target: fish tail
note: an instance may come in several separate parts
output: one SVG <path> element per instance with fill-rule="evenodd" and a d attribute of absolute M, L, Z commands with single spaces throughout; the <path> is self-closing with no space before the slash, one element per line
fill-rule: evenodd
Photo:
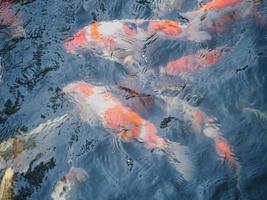
<path fill-rule="evenodd" d="M 220 138 L 215 140 L 215 147 L 217 152 L 221 159 L 226 160 L 230 166 L 236 170 L 238 170 L 240 167 L 240 165 L 238 161 L 236 160 L 235 155 L 231 148 L 226 139 L 222 138 Z"/>
<path fill-rule="evenodd" d="M 164 139 L 157 135 L 157 131 L 155 125 L 151 123 L 146 123 L 145 127 L 145 131 L 144 132 L 145 136 L 143 137 L 146 144 L 145 144 L 147 148 L 160 148 L 162 149 L 166 147 L 167 145 L 166 141 Z"/>
<path fill-rule="evenodd" d="M 194 170 L 192 161 L 190 158 L 190 153 L 189 148 L 180 144 L 179 143 L 167 140 L 166 139 L 166 143 L 169 145 L 165 148 L 165 151 L 170 161 L 175 167 L 178 172 L 181 173 L 184 180 L 189 181 L 191 180 Z"/>

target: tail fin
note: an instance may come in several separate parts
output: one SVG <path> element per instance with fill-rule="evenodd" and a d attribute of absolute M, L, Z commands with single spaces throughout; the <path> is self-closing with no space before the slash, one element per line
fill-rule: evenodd
<path fill-rule="evenodd" d="M 229 165 L 235 169 L 239 169 L 240 167 L 240 166 L 239 162 L 235 159 L 235 155 L 227 141 L 227 140 L 221 137 L 221 138 L 215 140 L 215 148 L 217 152 L 217 153 L 220 157 L 222 159 L 226 160 L 229 164 Z"/>
<path fill-rule="evenodd" d="M 168 141 L 168 145 L 165 150 L 171 163 L 174 164 L 175 167 L 178 172 L 182 174 L 183 178 L 187 181 L 191 180 L 194 170 L 192 160 L 190 159 L 190 155 L 189 148 L 180 144 L 176 142 L 174 142 Z"/>

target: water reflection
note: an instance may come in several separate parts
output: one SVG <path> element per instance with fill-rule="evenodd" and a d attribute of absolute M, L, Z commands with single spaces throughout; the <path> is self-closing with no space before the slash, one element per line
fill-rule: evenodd
<path fill-rule="evenodd" d="M 266 168 L 263 164 L 266 160 L 266 125 L 267 115 L 265 90 L 266 86 L 266 71 L 264 67 L 266 62 L 266 6 L 264 1 L 218 0 L 200 1 L 153 0 L 119 1 L 94 0 L 84 1 L 59 0 L 29 1 L 5 1 L 0 1 L 0 103 L 0 158 L 1 178 L 0 199 L 182 199 L 263 199 L 266 194 Z"/>

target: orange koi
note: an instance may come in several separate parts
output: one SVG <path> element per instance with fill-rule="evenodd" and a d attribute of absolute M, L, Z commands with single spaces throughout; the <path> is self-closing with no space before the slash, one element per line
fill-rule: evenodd
<path fill-rule="evenodd" d="M 85 27 L 80 31 L 70 38 L 66 40 L 65 45 L 65 49 L 70 52 L 74 52 L 80 48 L 86 48 L 93 49 L 94 47 L 100 49 L 102 48 L 106 50 L 111 49 L 118 48 L 129 47 L 129 41 L 143 41 L 150 36 L 157 33 L 172 37 L 177 36 L 181 34 L 182 30 L 178 22 L 169 20 L 116 20 L 108 22 L 104 21 L 102 22 L 95 22 Z"/>
<path fill-rule="evenodd" d="M 93 113 L 97 115 L 102 122 L 105 127 L 113 130 L 118 132 L 117 137 L 125 141 L 130 141 L 134 139 L 145 142 L 146 146 L 149 148 L 163 148 L 166 144 L 162 138 L 157 135 L 157 129 L 154 124 L 144 119 L 128 107 L 124 105 L 116 98 L 110 93 L 106 91 L 103 87 L 97 86 L 92 85 L 84 82 L 76 82 L 64 87 L 63 91 L 66 93 L 71 95 L 78 103 L 81 109 L 86 109 L 86 107 L 90 107 L 90 110 L 93 110 Z"/>
<path fill-rule="evenodd" d="M 172 61 L 169 62 L 165 67 L 161 69 L 161 73 L 167 74 L 170 75 L 178 75 L 182 73 L 195 71 L 212 65 L 213 64 L 217 63 L 222 55 L 222 50 L 220 49 L 212 49 L 214 50 L 205 51 L 201 51 L 195 54 L 193 54 L 181 57 L 176 60 Z"/>
<path fill-rule="evenodd" d="M 162 97 L 165 102 L 167 102 L 167 111 L 169 114 L 174 111 L 173 110 L 173 106 L 179 109 L 183 115 L 184 120 L 191 123 L 191 127 L 193 132 L 198 133 L 203 133 L 204 135 L 212 140 L 214 144 L 214 147 L 220 159 L 222 159 L 226 160 L 229 164 L 237 169 L 239 169 L 239 165 L 238 161 L 236 161 L 233 151 L 228 142 L 224 137 L 222 133 L 220 132 L 219 125 L 215 120 L 215 119 L 211 117 L 199 109 L 194 107 L 183 101 L 179 99 L 171 97 Z"/>
<path fill-rule="evenodd" d="M 235 6 L 243 2 L 241 1 L 243 0 L 211 0 L 211 1 L 202 5 L 202 9 L 205 10 L 215 10 L 226 9 L 224 8 Z"/>
<path fill-rule="evenodd" d="M 91 53 L 122 64 L 134 63 L 135 60 L 141 58 L 137 56 L 147 40 L 155 35 L 167 38 L 180 39 L 193 40 L 199 42 L 210 38 L 202 31 L 200 35 L 198 30 L 192 30 L 193 27 L 182 26 L 178 21 L 168 20 L 146 20 L 140 19 L 134 20 L 130 19 L 120 20 L 109 21 L 95 22 L 83 28 L 71 37 L 66 39 L 64 46 L 67 52 L 74 53 L 80 50 L 84 49 L 90 50 Z"/>
<path fill-rule="evenodd" d="M 101 121 L 101 125 L 108 129 L 110 129 L 117 133 L 117 137 L 122 140 L 128 142 L 135 139 L 141 142 L 144 142 L 147 148 L 156 148 L 161 150 L 169 156 L 170 161 L 174 164 L 176 168 L 183 176 L 186 180 L 190 179 L 193 170 L 191 160 L 188 156 L 189 151 L 186 147 L 174 142 L 161 138 L 158 134 L 156 126 L 149 121 L 144 119 L 130 108 L 125 105 L 103 87 L 94 85 L 84 82 L 76 82 L 68 85 L 63 88 L 63 92 L 69 95 L 76 103 L 80 111 L 81 117 L 84 120 L 90 120 L 90 115 L 96 115 L 92 117 L 97 117 L 98 121 Z M 178 158 L 179 162 L 176 162 Z"/>

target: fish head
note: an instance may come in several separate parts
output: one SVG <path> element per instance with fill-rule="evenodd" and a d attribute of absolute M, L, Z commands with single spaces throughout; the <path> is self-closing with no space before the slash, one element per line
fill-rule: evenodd
<path fill-rule="evenodd" d="M 86 32 L 83 28 L 82 30 L 78 32 L 73 36 L 66 39 L 64 43 L 64 47 L 67 51 L 71 53 L 75 53 L 78 49 L 83 48 L 88 44 L 88 40 L 86 34 Z"/>
<path fill-rule="evenodd" d="M 104 34 L 102 29 L 100 29 L 101 24 L 97 22 L 95 22 L 85 27 L 79 31 L 71 37 L 67 38 L 65 41 L 64 46 L 67 52 L 75 54 L 78 50 L 87 49 L 88 49 L 101 56 L 111 49 L 113 49 L 116 44 L 115 38 L 112 36 L 105 33 Z"/>

